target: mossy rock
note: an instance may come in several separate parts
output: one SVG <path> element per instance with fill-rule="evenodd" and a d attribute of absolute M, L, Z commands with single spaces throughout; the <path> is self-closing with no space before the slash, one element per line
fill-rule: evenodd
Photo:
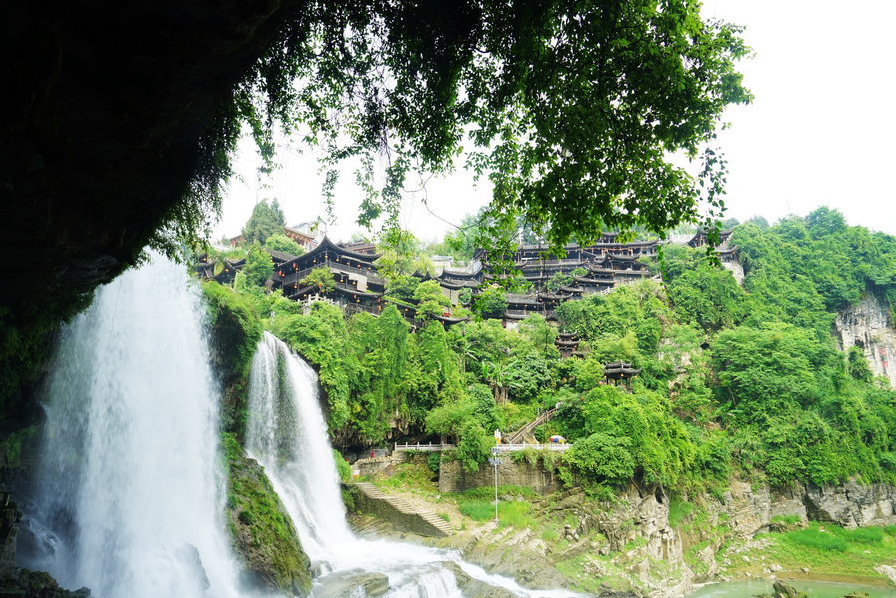
<path fill-rule="evenodd" d="M 23 598 L 89 598 L 91 594 L 89 589 L 83 588 L 73 591 L 60 588 L 55 579 L 45 572 L 36 572 L 25 569 L 18 569 L 7 571 L 5 577 L 0 580 L 0 596 L 15 596 Z"/>
<path fill-rule="evenodd" d="M 240 439 L 244 437 L 247 417 L 248 385 L 252 359 L 264 331 L 256 310 L 246 298 L 215 282 L 205 282 L 202 287 L 207 307 L 212 356 L 217 374 L 225 389 L 222 404 L 222 419 L 223 429 L 234 434 Z"/>
<path fill-rule="evenodd" d="M 296 531 L 286 510 L 267 478 L 261 465 L 245 456 L 243 449 L 231 434 L 223 434 L 223 442 L 227 461 L 228 483 L 228 519 L 236 552 L 240 555 L 246 567 L 250 584 L 289 595 L 309 595 L 311 587 L 310 561 L 302 548 Z"/>

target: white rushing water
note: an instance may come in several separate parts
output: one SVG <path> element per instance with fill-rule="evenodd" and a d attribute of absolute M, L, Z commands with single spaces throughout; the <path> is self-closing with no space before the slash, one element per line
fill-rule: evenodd
<path fill-rule="evenodd" d="M 358 538 L 348 529 L 339 487 L 339 483 L 325 422 L 319 406 L 316 373 L 273 335 L 266 333 L 253 360 L 247 438 L 248 450 L 265 468 L 274 488 L 282 499 L 295 524 L 306 552 L 324 574 L 314 592 L 315 596 L 327 596 L 327 579 L 349 577 L 354 573 L 382 573 L 389 577 L 389 598 L 458 598 L 462 596 L 453 574 L 444 564 L 452 562 L 469 576 L 493 586 L 501 587 L 522 598 L 576 596 L 571 592 L 561 590 L 535 591 L 522 588 L 510 578 L 488 574 L 479 567 L 463 562 L 457 553 L 408 543 L 383 540 L 372 541 Z"/>
<path fill-rule="evenodd" d="M 224 483 L 218 446 L 218 389 L 211 372 L 210 357 L 203 328 L 203 309 L 197 284 L 191 283 L 185 269 L 157 256 L 151 262 L 124 274 L 98 291 L 93 305 L 65 328 L 48 387 L 46 436 L 34 510 L 26 521 L 36 541 L 26 565 L 48 571 L 66 587 L 88 586 L 94 595 L 102 598 L 237 597 L 237 567 L 230 552 L 224 520 Z"/>

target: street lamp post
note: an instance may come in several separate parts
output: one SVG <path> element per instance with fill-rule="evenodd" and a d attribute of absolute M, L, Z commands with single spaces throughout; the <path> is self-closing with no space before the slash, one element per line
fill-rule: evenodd
<path fill-rule="evenodd" d="M 502 460 L 499 456 L 499 450 L 497 446 L 491 448 L 492 455 L 488 460 L 490 464 L 494 467 L 494 478 L 495 500 L 494 502 L 495 506 L 495 523 L 499 522 L 498 511 L 498 466 L 501 464 Z"/>

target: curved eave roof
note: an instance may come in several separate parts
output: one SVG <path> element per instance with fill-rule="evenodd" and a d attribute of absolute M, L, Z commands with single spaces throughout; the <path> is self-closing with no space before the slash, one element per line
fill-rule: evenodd
<path fill-rule="evenodd" d="M 523 320 L 527 318 L 527 317 L 532 314 L 515 314 L 505 313 L 504 318 L 510 320 Z"/>
<path fill-rule="evenodd" d="M 434 320 L 435 319 L 444 323 L 450 324 L 454 324 L 469 320 L 469 318 L 460 318 L 441 316 L 434 316 Z"/>
<path fill-rule="evenodd" d="M 300 257 L 285 252 L 274 250 L 267 248 L 263 248 L 266 252 L 270 254 L 274 259 L 284 263 L 286 262 L 290 262 L 298 257 Z"/>
<path fill-rule="evenodd" d="M 587 285 L 607 286 L 611 286 L 613 285 L 612 281 L 597 279 L 581 277 L 575 277 L 575 282 Z"/>
<path fill-rule="evenodd" d="M 451 282 L 443 280 L 438 280 L 439 284 L 443 287 L 456 290 L 466 288 L 476 288 L 479 284 L 472 281 L 458 282 Z"/>
<path fill-rule="evenodd" d="M 322 254 L 330 252 L 353 259 L 371 267 L 375 268 L 373 261 L 379 258 L 381 254 L 364 254 L 351 251 L 339 246 L 331 241 L 326 235 L 316 247 L 310 251 L 289 261 L 284 263 L 285 266 L 299 261 L 313 260 Z"/>

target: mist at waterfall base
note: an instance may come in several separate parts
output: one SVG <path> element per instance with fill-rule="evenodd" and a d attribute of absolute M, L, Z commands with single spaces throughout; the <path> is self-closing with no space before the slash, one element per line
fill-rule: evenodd
<path fill-rule="evenodd" d="M 348 529 L 335 465 L 324 419 L 319 406 L 316 375 L 312 368 L 288 349 L 285 344 L 266 332 L 253 360 L 247 438 L 248 453 L 263 465 L 269 478 L 292 518 L 308 556 L 321 572 L 313 596 L 327 596 L 327 580 L 348 578 L 355 573 L 380 573 L 389 576 L 389 598 L 460 598 L 462 594 L 454 575 L 445 563 L 453 563 L 469 576 L 492 586 L 503 588 L 522 598 L 578 596 L 566 590 L 537 591 L 523 588 L 510 578 L 489 574 L 477 566 L 464 562 L 456 551 L 442 550 L 409 543 L 358 538 Z"/>
<path fill-rule="evenodd" d="M 46 393 L 46 437 L 35 492 L 19 535 L 31 539 L 20 543 L 19 562 L 32 569 L 49 571 L 65 588 L 87 587 L 100 598 L 218 597 L 229 598 L 246 594 L 237 590 L 239 568 L 230 551 L 224 517 L 225 485 L 219 451 L 218 408 L 220 392 L 211 370 L 200 291 L 183 268 L 155 255 L 149 263 L 127 272 L 97 292 L 93 305 L 64 329 Z"/>

